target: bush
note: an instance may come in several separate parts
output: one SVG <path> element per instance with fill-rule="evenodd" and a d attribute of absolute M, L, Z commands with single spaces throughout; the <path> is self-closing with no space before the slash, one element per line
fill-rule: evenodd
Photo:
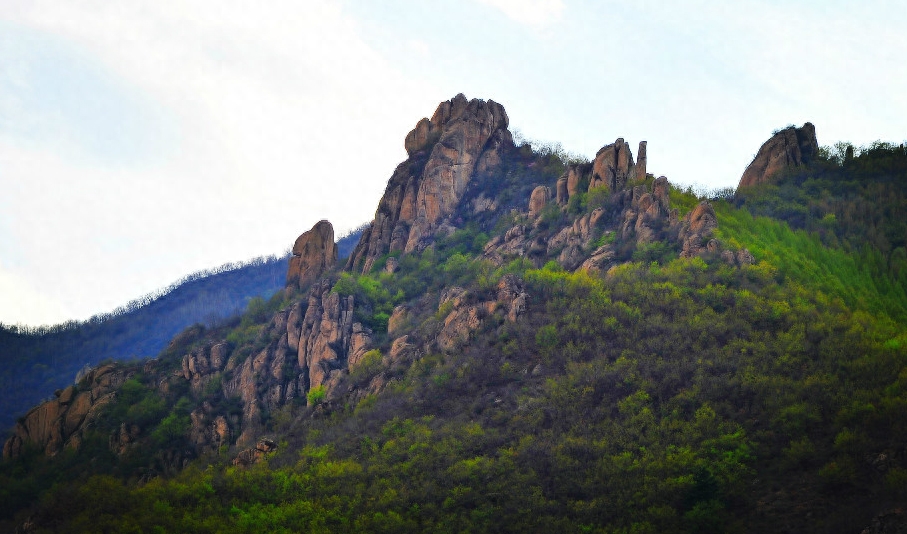
<path fill-rule="evenodd" d="M 307 401 L 309 406 L 316 406 L 321 403 L 325 399 L 326 395 L 326 390 L 323 385 L 319 385 L 309 390 L 306 396 Z"/>

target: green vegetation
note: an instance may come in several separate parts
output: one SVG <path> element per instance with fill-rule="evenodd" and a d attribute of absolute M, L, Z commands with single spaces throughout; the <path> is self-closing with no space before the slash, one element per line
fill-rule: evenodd
<path fill-rule="evenodd" d="M 596 237 L 594 246 L 616 243 L 627 261 L 601 276 L 566 271 L 555 261 L 513 256 L 499 266 L 479 257 L 487 241 L 519 221 L 512 215 L 478 216 L 423 251 L 399 255 L 399 272 L 388 274 L 379 267 L 367 274 L 342 273 L 334 278 L 333 292 L 355 300 L 354 317 L 376 331 L 376 344 L 349 373 L 349 384 L 363 388 L 380 375 L 386 387 L 333 401 L 322 386 L 307 391 L 307 406 L 289 405 L 269 415 L 267 430 L 280 437 L 280 447 L 262 462 L 244 469 L 230 465 L 235 449 L 196 460 L 179 472 L 162 467 L 166 457 L 186 448 L 190 413 L 204 402 L 237 402 L 219 398 L 220 381 L 196 394 L 174 387 L 163 394 L 139 371 L 125 384 L 95 433 L 80 450 L 44 460 L 36 450 L 0 467 L 1 528 L 34 516 L 37 531 L 74 532 L 597 532 L 606 533 L 775 531 L 860 532 L 876 513 L 902 505 L 907 494 L 907 293 L 899 221 L 847 219 L 848 205 L 861 205 L 873 176 L 891 173 L 899 147 L 882 147 L 886 152 L 839 162 L 829 155 L 818 171 L 849 179 L 848 168 L 861 175 L 859 190 L 820 197 L 842 208 L 823 212 L 808 207 L 802 220 L 779 192 L 787 183 L 713 200 L 724 247 L 751 250 L 756 264 L 733 267 L 716 255 L 679 259 L 676 244 L 657 240 L 644 245 L 617 243 L 613 230 Z M 438 307 L 438 293 L 454 285 L 467 288 L 467 303 L 495 300 L 497 284 L 506 273 L 520 276 L 528 295 L 526 310 L 515 323 L 491 309 L 467 345 L 448 353 L 429 352 L 391 362 L 386 321 L 396 305 L 410 306 L 409 342 L 425 348 L 455 307 L 451 302 Z M 243 318 L 218 330 L 235 348 L 231 358 L 251 354 L 273 312 L 291 305 L 285 299 L 253 300 Z M 122 423 L 140 425 L 166 452 L 137 451 L 117 460 L 105 440 Z M 561 164 L 517 151 L 530 173 L 551 178 Z M 609 196 L 594 189 L 575 207 L 575 215 L 608 205 Z M 673 190 L 671 204 L 685 214 L 701 200 L 691 191 Z M 537 232 L 552 231 L 571 216 L 568 210 L 544 215 Z M 524 190 L 515 172 L 499 187 L 514 194 Z M 209 334 L 195 333 L 179 340 L 183 349 Z M 889 195 L 903 194 L 903 183 L 891 177 Z M 174 365 L 175 353 L 162 355 L 160 366 Z M 839 228 L 844 219 L 859 227 Z"/>

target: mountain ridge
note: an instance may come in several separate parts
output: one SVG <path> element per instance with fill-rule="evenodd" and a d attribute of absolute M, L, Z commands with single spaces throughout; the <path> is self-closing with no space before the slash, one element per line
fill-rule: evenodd
<path fill-rule="evenodd" d="M 265 514 L 254 517 L 261 528 L 434 531 L 562 529 L 580 531 L 739 531 L 791 524 L 809 531 L 847 531 L 902 502 L 897 484 L 903 470 L 900 427 L 887 422 L 900 413 L 899 372 L 907 345 L 898 322 L 857 299 L 848 304 L 774 256 L 814 246 L 818 237 L 796 234 L 802 245 L 774 223 L 762 242 L 751 238 L 738 223 L 760 227 L 729 201 L 699 199 L 646 172 L 643 140 L 636 162 L 623 138 L 603 147 L 592 162 L 572 162 L 507 142 L 506 113 L 497 104 L 457 96 L 417 123 L 404 142 L 409 157 L 394 171 L 373 220 L 343 269 L 324 270 L 330 248 L 300 246 L 298 265 L 283 291 L 245 314 L 238 325 L 179 335 L 156 360 L 98 370 L 35 415 L 35 429 L 58 418 L 46 441 L 31 441 L 28 423 L 4 447 L 4 456 L 28 462 L 44 453 L 59 455 L 75 437 L 75 455 L 108 455 L 114 472 L 153 481 L 130 486 L 131 498 L 163 498 L 167 476 L 219 488 L 191 497 L 210 506 L 226 506 L 213 495 L 238 496 L 237 482 L 272 488 L 273 496 L 233 501 L 246 507 L 223 521 L 250 519 L 257 502 L 283 511 L 294 498 L 326 513 L 296 511 L 294 528 Z M 800 157 L 765 174 L 777 183 L 814 168 Z M 311 484 L 327 484 L 350 508 L 334 509 Z M 59 506 L 94 505 L 93 494 L 53 496 Z M 750 202 L 774 183 L 742 184 L 739 201 Z M 878 418 L 838 393 L 846 379 Z M 199 462 L 248 470 L 201 475 L 190 467 Z M 297 245 L 334 233 L 321 223 L 297 239 Z M 308 480 L 274 486 L 271 477 L 297 477 Z M 50 508 L 41 509 L 37 522 L 50 525 Z M 903 290 L 904 279 L 878 274 Z M 767 141 L 764 159 L 778 160 Z M 847 507 L 840 499 L 860 491 Z M 123 512 L 140 520 L 137 507 Z M 106 401 L 112 383 L 122 384 Z"/>

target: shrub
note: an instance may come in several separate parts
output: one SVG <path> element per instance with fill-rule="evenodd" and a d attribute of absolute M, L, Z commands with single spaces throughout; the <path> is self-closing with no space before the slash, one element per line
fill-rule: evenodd
<path fill-rule="evenodd" d="M 319 385 L 309 390 L 306 396 L 307 401 L 309 406 L 316 406 L 321 403 L 325 399 L 326 395 L 326 390 L 323 385 Z"/>

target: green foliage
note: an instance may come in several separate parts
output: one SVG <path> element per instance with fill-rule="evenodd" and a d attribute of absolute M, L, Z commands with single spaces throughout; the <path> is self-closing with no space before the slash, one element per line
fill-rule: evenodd
<path fill-rule="evenodd" d="M 323 404 L 327 391 L 317 386 L 305 396 L 310 406 L 324 405 L 301 416 L 289 405 L 267 421 L 284 431 L 280 449 L 264 463 L 244 469 L 217 463 L 139 482 L 84 475 L 46 492 L 15 477 L 16 464 L 0 466 L 0 490 L 14 512 L 32 501 L 40 529 L 75 530 L 96 524 L 111 531 L 290 532 L 382 531 L 479 532 L 710 532 L 777 531 L 852 532 L 866 527 L 880 504 L 903 500 L 907 461 L 899 452 L 907 441 L 907 351 L 902 274 L 907 268 L 907 253 L 849 246 L 840 210 L 805 210 L 827 234 L 773 218 L 755 216 L 726 196 L 713 201 L 719 221 L 718 237 L 728 249 L 749 248 L 758 262 L 736 268 L 715 257 L 678 259 L 675 249 L 658 240 L 626 250 L 626 260 L 603 276 L 567 272 L 549 258 L 517 258 L 500 266 L 476 258 L 496 220 L 455 222 L 463 227 L 424 251 L 400 255 L 397 273 L 341 274 L 332 291 L 356 300 L 356 318 L 379 329 L 397 303 L 411 306 L 413 328 L 405 332 L 418 347 L 430 344 L 453 305 L 435 307 L 442 288 L 461 284 L 477 302 L 494 299 L 496 282 L 506 273 L 521 276 L 527 293 L 527 308 L 514 323 L 492 310 L 459 350 L 384 362 L 391 339 L 377 335 L 377 346 L 350 369 L 349 384 L 361 388 L 380 372 L 388 385 L 378 393 L 359 389 L 347 400 Z M 110 426 L 128 418 L 147 421 L 156 440 L 183 445 L 190 401 L 164 398 L 138 375 L 121 390 L 129 405 L 112 404 Z M 551 179 L 556 162 L 526 149 L 527 171 Z M 675 208 L 689 212 L 700 200 L 692 189 L 670 193 Z M 96 436 L 90 458 L 105 458 L 109 427 Z M 578 212 L 608 205 L 604 193 L 592 190 Z M 521 192 L 520 176 L 504 176 L 502 187 Z M 255 321 L 233 327 L 240 341 Z M 614 232 L 605 232 L 593 246 L 616 241 Z M 52 470 L 31 464 L 33 471 L 52 480 Z"/>
<path fill-rule="evenodd" d="M 306 397 L 309 406 L 316 406 L 321 403 L 325 399 L 326 395 L 326 389 L 323 385 L 319 385 L 312 388 L 307 392 Z"/>

